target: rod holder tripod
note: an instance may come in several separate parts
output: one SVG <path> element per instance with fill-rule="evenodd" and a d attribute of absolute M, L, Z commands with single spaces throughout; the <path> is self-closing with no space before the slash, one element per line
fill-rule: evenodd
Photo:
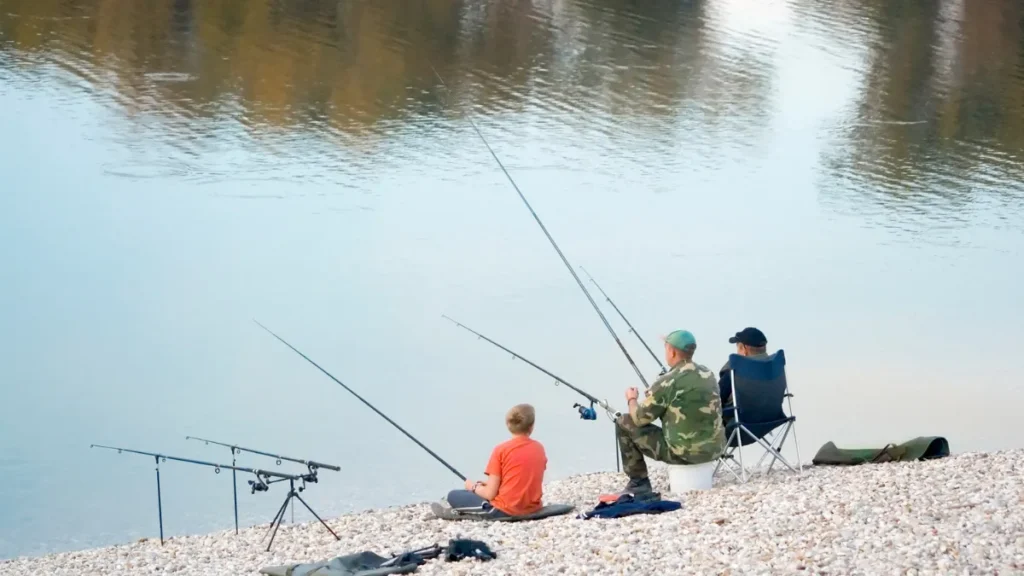
<path fill-rule="evenodd" d="M 228 448 L 232 456 L 232 466 L 236 465 L 236 457 L 243 452 L 274 458 L 279 467 L 283 461 L 292 462 L 305 465 L 309 473 L 303 477 L 312 482 L 316 482 L 316 474 L 320 468 L 340 472 L 341 468 L 337 466 L 316 461 L 302 459 L 254 449 L 209 439 L 190 436 L 186 436 L 186 440 L 200 441 L 208 445 L 215 445 Z M 236 536 L 239 531 L 237 482 L 234 469 L 232 473 L 235 530 Z M 256 491 L 264 491 L 268 488 L 267 483 L 258 478 L 257 481 L 248 481 L 254 495 Z M 291 511 L 293 523 L 294 521 L 294 504 Z"/>
<path fill-rule="evenodd" d="M 266 549 L 269 552 L 289 504 L 293 499 L 297 499 L 324 527 L 335 539 L 340 541 L 340 538 L 327 524 L 306 502 L 299 493 L 304 491 L 306 482 L 317 483 L 317 478 L 315 472 L 300 477 L 304 485 L 296 488 L 294 478 L 289 479 L 289 491 L 264 536 L 270 534 L 271 538 Z M 257 488 L 258 484 L 253 481 L 250 481 L 253 491 L 264 491 L 268 488 L 265 483 L 262 488 Z"/>
<path fill-rule="evenodd" d="M 296 475 L 251 468 L 228 465 L 137 450 L 106 445 L 92 444 L 89 448 L 97 448 L 124 453 L 139 455 L 154 458 L 157 485 L 158 519 L 161 545 L 164 545 L 164 530 L 162 518 L 162 491 L 160 473 L 160 464 L 169 460 L 212 468 L 215 474 L 219 474 L 222 469 L 230 469 L 233 473 L 240 472 L 254 475 L 256 479 L 248 481 L 254 492 L 268 490 L 270 484 L 287 480 L 291 482 L 293 492 L 295 491 L 294 484 L 295 480 L 317 482 L 316 471 L 320 465 L 319 463 L 309 463 L 310 472 L 304 475 Z"/>

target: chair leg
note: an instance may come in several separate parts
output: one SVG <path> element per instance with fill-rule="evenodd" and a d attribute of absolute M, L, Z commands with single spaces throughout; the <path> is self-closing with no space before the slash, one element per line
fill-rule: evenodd
<path fill-rule="evenodd" d="M 715 474 L 717 474 L 720 469 L 723 469 L 730 474 L 738 481 L 741 481 L 740 477 L 733 468 L 734 464 L 730 465 L 729 462 L 733 462 L 733 459 L 730 454 L 729 456 L 724 455 L 720 457 L 716 465 Z"/>
<path fill-rule="evenodd" d="M 777 444 L 773 441 L 771 444 L 779 454 L 781 454 L 781 450 L 784 445 L 786 439 L 792 426 L 792 421 L 786 427 L 780 439 Z M 777 459 L 773 458 L 767 472 L 770 473 Z M 770 452 L 766 451 L 766 455 Z"/>
<path fill-rule="evenodd" d="M 739 465 L 741 474 L 737 474 L 734 468 L 736 464 L 734 454 L 738 447 L 732 445 L 734 440 L 739 444 L 739 429 L 737 428 L 727 437 L 726 447 L 726 451 L 719 460 L 719 464 L 725 464 L 726 459 L 733 464 L 726 464 L 726 469 L 737 481 L 741 483 L 745 482 L 745 478 L 742 476 L 743 472 L 743 467 L 741 462 Z"/>
<path fill-rule="evenodd" d="M 718 459 L 716 465 L 713 475 L 717 475 L 723 466 L 730 457 L 728 454 L 722 454 Z M 728 470 L 727 466 L 725 470 Z"/>
<path fill-rule="evenodd" d="M 758 469 L 762 466 L 764 459 L 768 457 L 771 454 L 766 450 L 758 461 L 754 468 Z M 766 435 L 769 442 L 774 445 L 774 435 L 775 437 L 774 431 Z M 770 465 L 768 470 L 770 473 Z"/>
<path fill-rule="evenodd" d="M 770 451 L 774 458 L 773 461 L 777 460 L 781 462 L 788 468 L 793 472 L 797 472 L 797 469 L 788 462 L 776 448 L 764 442 L 758 441 L 765 450 Z"/>
<path fill-rule="evenodd" d="M 789 392 L 788 385 L 787 386 L 787 394 L 786 398 L 789 416 L 794 418 L 792 422 L 793 430 L 794 442 L 796 453 L 797 465 L 799 470 L 798 474 L 802 474 L 802 462 L 799 453 L 799 444 L 797 435 L 795 430 L 795 416 L 792 409 L 792 396 Z"/>
<path fill-rule="evenodd" d="M 797 469 L 792 466 L 781 454 L 775 447 L 767 442 L 763 438 L 759 438 L 744 427 L 740 426 L 743 432 L 746 432 L 748 436 L 773 456 L 772 464 L 769 468 L 769 473 L 774 464 L 775 460 L 779 460 L 788 468 L 793 472 L 797 472 Z M 787 429 L 792 426 L 791 422 L 787 427 Z M 782 440 L 784 443 L 784 438 Z"/>
<path fill-rule="evenodd" d="M 738 483 L 743 483 L 743 479 L 740 473 L 736 473 L 735 467 L 740 466 L 733 461 L 732 467 L 727 468 L 729 472 Z"/>
<path fill-rule="evenodd" d="M 740 437 L 738 443 L 742 445 L 742 437 L 743 433 L 746 433 L 748 437 L 757 442 L 762 442 L 753 433 L 744 426 L 738 426 L 738 430 L 740 433 Z M 761 464 L 764 458 L 764 455 L 752 469 L 752 470 L 756 470 Z M 752 472 L 748 473 L 746 468 L 744 465 L 744 472 L 749 476 L 747 477 L 752 477 Z"/>
<path fill-rule="evenodd" d="M 796 453 L 797 465 L 799 470 L 798 474 L 802 474 L 802 462 L 800 457 L 799 446 L 798 438 L 795 429 L 795 419 L 791 424 L 793 428 L 793 432 L 794 444 Z"/>
<path fill-rule="evenodd" d="M 740 436 L 740 432 L 743 428 L 741 424 L 741 426 L 737 427 L 736 434 L 737 432 L 737 445 L 736 449 L 739 453 L 739 461 L 741 473 L 741 482 L 746 484 L 747 478 L 747 474 L 745 466 L 743 461 L 742 440 Z"/>
<path fill-rule="evenodd" d="M 725 455 L 719 460 L 736 481 L 742 483 L 743 479 L 740 474 L 737 473 L 737 467 L 739 467 L 742 472 L 742 467 L 738 464 L 734 455 L 735 447 L 729 446 Z M 733 436 L 736 436 L 735 431 Z"/>

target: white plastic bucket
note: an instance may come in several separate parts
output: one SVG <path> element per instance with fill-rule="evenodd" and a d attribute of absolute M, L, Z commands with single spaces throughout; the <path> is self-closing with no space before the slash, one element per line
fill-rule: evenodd
<path fill-rule="evenodd" d="M 713 475 L 717 462 L 713 461 L 704 464 L 686 465 L 668 465 L 668 472 L 671 493 L 677 494 L 697 490 L 707 490 L 712 487 Z"/>

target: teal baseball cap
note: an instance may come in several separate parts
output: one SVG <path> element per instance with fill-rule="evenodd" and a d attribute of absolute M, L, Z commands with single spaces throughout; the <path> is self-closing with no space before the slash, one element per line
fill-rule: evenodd
<path fill-rule="evenodd" d="M 696 347 L 696 341 L 694 335 L 690 332 L 686 330 L 676 330 L 663 337 L 663 341 L 680 350 Z"/>

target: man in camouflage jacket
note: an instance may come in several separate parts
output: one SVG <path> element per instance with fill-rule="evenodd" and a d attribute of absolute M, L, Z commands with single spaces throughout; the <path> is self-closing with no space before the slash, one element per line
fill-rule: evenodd
<path fill-rule="evenodd" d="M 696 345 L 695 338 L 689 331 L 678 330 L 664 338 L 666 363 L 671 367 L 667 373 L 654 382 L 643 401 L 638 401 L 639 391 L 635 388 L 628 388 L 625 395 L 630 409 L 617 420 L 617 432 L 623 467 L 630 480 L 626 488 L 626 492 L 643 493 L 652 491 L 644 456 L 671 464 L 699 464 L 714 461 L 724 450 L 726 441 L 722 417 L 722 408 L 717 379 L 712 371 L 692 361 Z M 662 420 L 663 428 L 653 424 L 657 419 Z"/>

